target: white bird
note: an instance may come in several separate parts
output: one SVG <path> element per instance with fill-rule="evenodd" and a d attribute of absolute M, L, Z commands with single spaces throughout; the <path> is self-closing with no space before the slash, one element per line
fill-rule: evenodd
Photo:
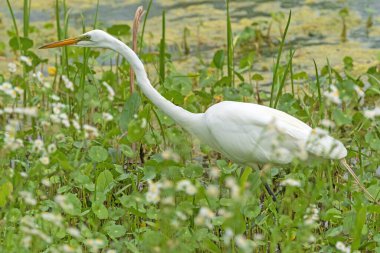
<path fill-rule="evenodd" d="M 221 102 L 210 107 L 203 113 L 192 113 L 174 104 L 166 99 L 151 85 L 143 64 L 133 50 L 116 38 L 101 30 L 93 30 L 80 36 L 44 45 L 41 49 L 58 47 L 71 45 L 79 47 L 100 48 L 111 49 L 122 55 L 130 64 L 135 73 L 138 84 L 143 93 L 159 108 L 187 131 L 232 161 L 242 165 L 251 166 L 258 164 L 288 164 L 295 158 L 305 159 L 307 155 L 328 159 L 339 159 L 341 163 L 352 175 L 357 183 L 370 198 L 375 201 L 373 197 L 361 183 L 351 168 L 345 161 L 347 150 L 341 142 L 331 137 L 325 132 L 315 130 L 296 118 L 284 112 L 258 104 L 227 101 Z"/>

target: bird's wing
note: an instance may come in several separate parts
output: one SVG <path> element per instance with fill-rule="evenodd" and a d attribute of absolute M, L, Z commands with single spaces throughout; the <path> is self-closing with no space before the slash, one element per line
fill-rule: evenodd
<path fill-rule="evenodd" d="M 205 114 L 207 125 L 214 142 L 212 146 L 230 159 L 240 163 L 247 164 L 272 162 L 279 163 L 289 163 L 295 156 L 290 153 L 300 144 L 305 144 L 308 136 L 311 132 L 311 128 L 301 121 L 283 112 L 267 107 L 254 104 L 235 102 L 223 102 L 210 107 Z M 280 157 L 276 152 L 277 148 L 279 152 L 283 152 L 285 157 Z"/>

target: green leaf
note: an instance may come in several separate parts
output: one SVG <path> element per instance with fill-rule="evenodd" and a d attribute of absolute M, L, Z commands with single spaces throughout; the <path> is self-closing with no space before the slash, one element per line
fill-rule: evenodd
<path fill-rule="evenodd" d="M 97 217 L 97 218 L 102 219 L 108 219 L 109 215 L 107 208 L 103 205 L 103 203 L 99 201 L 95 201 L 91 208 L 93 212 Z"/>
<path fill-rule="evenodd" d="M 359 248 L 361 241 L 363 225 L 364 227 L 366 220 L 366 207 L 364 206 L 362 207 L 361 207 L 357 214 L 356 219 L 355 225 L 353 229 L 354 229 L 353 234 L 352 250 L 355 250 Z"/>
<path fill-rule="evenodd" d="M 9 42 L 10 47 L 14 50 L 18 50 L 20 49 L 19 40 L 20 40 L 21 48 L 21 50 L 27 50 L 33 47 L 33 42 L 32 40 L 28 38 L 20 37 L 18 41 L 18 38 L 16 37 L 12 37 Z"/>
<path fill-rule="evenodd" d="M 81 213 L 81 202 L 77 197 L 77 196 L 71 193 L 67 193 L 69 194 L 64 195 L 64 199 L 63 203 L 60 204 L 65 213 L 69 214 L 73 216 L 79 216 Z"/>
<path fill-rule="evenodd" d="M 124 226 L 120 225 L 111 225 L 106 227 L 105 230 L 110 237 L 117 238 L 122 237 L 126 232 L 126 228 Z"/>
<path fill-rule="evenodd" d="M 98 192 L 105 193 L 109 191 L 112 188 L 113 184 L 113 177 L 112 173 L 108 170 L 105 170 L 99 174 L 97 178 L 96 185 L 96 191 Z"/>
<path fill-rule="evenodd" d="M 107 32 L 112 35 L 117 36 L 129 35 L 130 31 L 130 26 L 129 26 L 125 24 L 118 24 L 114 25 L 110 26 L 112 27 L 107 28 Z"/>
<path fill-rule="evenodd" d="M 213 62 L 216 68 L 221 69 L 223 68 L 224 62 L 224 56 L 225 58 L 224 50 L 218 50 L 215 54 L 213 58 Z"/>
<path fill-rule="evenodd" d="M 334 109 L 333 112 L 333 118 L 335 122 L 336 122 L 338 126 L 349 124 L 351 124 L 351 117 L 350 117 L 342 112 L 340 109 Z"/>
<path fill-rule="evenodd" d="M 128 126 L 135 114 L 137 114 L 141 101 L 141 99 L 138 93 L 139 92 L 134 92 L 127 100 L 125 103 L 124 107 L 120 115 L 119 125 L 122 131 L 124 132 L 128 130 Z"/>
<path fill-rule="evenodd" d="M 13 187 L 12 183 L 5 180 L 1 180 L 3 181 L 0 181 L 0 207 L 4 207 L 5 206 L 7 202 L 9 197 L 13 191 Z"/>
<path fill-rule="evenodd" d="M 102 162 L 106 160 L 108 156 L 108 154 L 107 150 L 100 146 L 92 146 L 89 151 L 89 155 L 92 161 L 97 162 Z"/>

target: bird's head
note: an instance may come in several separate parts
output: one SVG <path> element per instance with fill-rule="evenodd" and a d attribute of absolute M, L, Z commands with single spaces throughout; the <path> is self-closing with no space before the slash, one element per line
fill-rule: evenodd
<path fill-rule="evenodd" d="M 79 36 L 67 39 L 60 41 L 50 43 L 40 47 L 40 49 L 44 49 L 60 47 L 72 45 L 73 46 L 82 47 L 103 48 L 109 48 L 110 42 L 115 39 L 113 37 L 107 33 L 101 30 L 93 30 Z"/>

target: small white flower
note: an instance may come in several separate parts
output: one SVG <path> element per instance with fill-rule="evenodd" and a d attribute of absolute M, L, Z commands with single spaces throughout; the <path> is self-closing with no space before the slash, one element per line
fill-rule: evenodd
<path fill-rule="evenodd" d="M 207 207 L 201 207 L 198 214 L 195 219 L 195 223 L 198 225 L 204 225 L 210 229 L 214 228 L 213 227 L 212 223 L 212 219 L 215 217 L 215 213 Z"/>
<path fill-rule="evenodd" d="M 319 220 L 319 210 L 316 205 L 312 204 L 311 206 L 306 209 L 306 213 L 303 217 L 306 225 L 311 225 L 316 224 Z"/>
<path fill-rule="evenodd" d="M 178 182 L 177 186 L 177 190 L 181 191 L 185 191 L 188 195 L 193 195 L 197 192 L 197 188 L 188 180 L 182 180 Z"/>
<path fill-rule="evenodd" d="M 207 188 L 206 192 L 209 196 L 217 198 L 219 195 L 219 187 L 216 185 L 209 185 Z"/>
<path fill-rule="evenodd" d="M 374 109 L 370 110 L 364 110 L 364 116 L 368 118 L 369 119 L 374 119 L 376 117 L 380 116 L 380 107 L 375 107 Z"/>
<path fill-rule="evenodd" d="M 32 75 L 34 76 L 32 77 L 36 78 L 39 83 L 43 84 L 44 80 L 44 76 L 42 72 L 40 71 L 38 71 Z"/>
<path fill-rule="evenodd" d="M 15 73 L 17 70 L 17 65 L 14 63 L 8 63 L 8 71 L 11 73 Z"/>
<path fill-rule="evenodd" d="M 284 180 L 280 183 L 280 185 L 285 186 L 301 187 L 301 185 L 300 181 L 290 178 L 288 178 Z"/>
<path fill-rule="evenodd" d="M 33 152 L 41 152 L 44 148 L 44 143 L 41 139 L 37 139 L 33 142 L 33 146 L 32 148 Z"/>
<path fill-rule="evenodd" d="M 66 230 L 68 234 L 70 234 L 72 237 L 79 238 L 81 235 L 80 231 L 76 228 L 72 227 L 68 227 L 70 228 L 66 228 L 68 229 Z"/>
<path fill-rule="evenodd" d="M 90 125 L 86 124 L 82 126 L 85 131 L 85 137 L 90 139 L 94 139 L 98 137 L 99 135 L 97 128 L 94 127 Z"/>
<path fill-rule="evenodd" d="M 74 87 L 73 83 L 69 80 L 67 76 L 63 75 L 62 78 L 62 79 L 64 83 L 66 88 L 72 91 L 74 91 Z"/>
<path fill-rule="evenodd" d="M 48 156 L 43 156 L 38 160 L 44 165 L 48 165 L 50 162 L 50 160 Z"/>
<path fill-rule="evenodd" d="M 109 113 L 103 112 L 102 117 L 103 115 L 103 118 L 106 122 L 111 121 L 113 120 L 113 116 Z"/>
<path fill-rule="evenodd" d="M 240 188 L 236 182 L 235 178 L 231 177 L 228 177 L 225 182 L 226 186 L 229 188 L 231 193 L 231 197 L 234 199 L 238 199 L 240 196 Z"/>
<path fill-rule="evenodd" d="M 233 230 L 229 228 L 228 227 L 225 231 L 225 232 L 223 236 L 223 240 L 225 245 L 229 245 L 232 238 L 233 238 L 234 234 Z"/>
<path fill-rule="evenodd" d="M 45 212 L 41 213 L 41 218 L 54 224 L 59 227 L 62 227 L 62 223 L 63 219 L 61 215 L 59 214 L 55 214 L 48 212 Z"/>
<path fill-rule="evenodd" d="M 338 241 L 335 246 L 337 250 L 338 249 L 340 251 L 344 253 L 350 253 L 351 251 L 350 246 L 345 247 L 347 246 L 342 242 Z"/>
<path fill-rule="evenodd" d="M 53 94 L 49 97 L 54 101 L 59 101 L 60 99 L 60 97 L 54 94 Z"/>
<path fill-rule="evenodd" d="M 146 200 L 151 203 L 155 204 L 159 202 L 160 200 L 160 190 L 162 186 L 163 185 L 159 182 L 156 182 L 156 183 L 150 180 L 148 182 L 149 186 L 148 191 L 146 194 Z"/>
<path fill-rule="evenodd" d="M 49 179 L 47 178 L 43 178 L 41 181 L 41 182 L 44 186 L 49 187 L 51 186 L 51 183 Z"/>
<path fill-rule="evenodd" d="M 26 56 L 20 56 L 20 61 L 24 63 L 28 66 L 31 67 L 32 65 L 32 61 Z"/>
<path fill-rule="evenodd" d="M 57 149 L 56 145 L 53 143 L 49 145 L 47 149 L 48 153 L 54 153 Z"/>
<path fill-rule="evenodd" d="M 320 124 L 325 127 L 328 128 L 333 128 L 335 127 L 335 123 L 333 121 L 326 119 L 324 119 L 320 121 Z"/>
<path fill-rule="evenodd" d="M 112 101 L 114 100 L 115 93 L 113 89 L 108 83 L 104 82 L 103 81 L 103 86 L 107 89 L 108 93 L 108 98 L 111 102 Z"/>
<path fill-rule="evenodd" d="M 37 200 L 33 197 L 32 193 L 31 193 L 27 191 L 20 191 L 19 194 L 23 199 L 25 202 L 26 203 L 33 206 L 37 204 Z"/>
<path fill-rule="evenodd" d="M 330 88 L 330 92 L 325 91 L 324 94 L 325 97 L 330 101 L 338 105 L 340 105 L 342 101 L 341 100 L 339 96 L 339 90 L 335 87 L 337 86 L 331 85 Z"/>

